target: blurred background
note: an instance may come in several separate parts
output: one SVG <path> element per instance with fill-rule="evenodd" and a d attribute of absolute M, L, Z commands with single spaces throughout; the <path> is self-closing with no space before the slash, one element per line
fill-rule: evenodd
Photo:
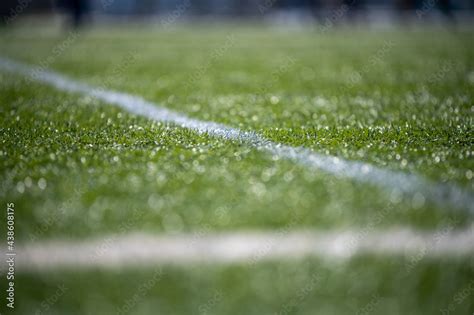
<path fill-rule="evenodd" d="M 28 0 L 1 0 L 0 5 L 1 24 L 6 25 L 16 22 L 18 16 L 47 16 L 53 14 L 64 14 L 76 26 L 88 23 L 144 21 L 154 21 L 167 26 L 177 21 L 183 22 L 197 20 L 237 20 L 241 19 L 298 25 L 309 23 L 318 23 L 324 25 L 329 23 L 352 22 L 376 24 L 399 23 L 413 22 L 414 23 L 471 21 L 474 10 L 474 0 L 468 0 L 137 0 Z"/>

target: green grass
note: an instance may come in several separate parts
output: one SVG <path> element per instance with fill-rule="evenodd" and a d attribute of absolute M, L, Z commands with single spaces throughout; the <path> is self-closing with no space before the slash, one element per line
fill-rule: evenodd
<path fill-rule="evenodd" d="M 167 32 L 152 28 L 101 28 L 80 32 L 61 53 L 57 52 L 69 35 L 44 27 L 19 27 L 0 32 L 0 56 L 47 67 L 96 86 L 132 93 L 195 118 L 220 122 L 245 130 L 255 130 L 275 142 L 311 148 L 320 153 L 356 160 L 458 186 L 473 193 L 473 129 L 474 53 L 471 29 L 452 34 L 439 29 L 374 31 L 338 29 L 324 35 L 314 30 L 280 31 L 263 27 L 223 26 L 217 29 L 202 25 Z M 16 202 L 17 241 L 93 237 L 122 232 L 124 222 L 129 227 L 126 232 L 166 233 L 248 229 L 276 230 L 294 220 L 296 229 L 362 228 L 372 223 L 379 212 L 385 214 L 377 227 L 405 226 L 432 230 L 454 221 L 459 228 L 472 225 L 472 217 L 458 209 L 448 209 L 429 202 L 422 204 L 398 193 L 313 171 L 288 161 L 278 160 L 242 144 L 224 141 L 174 126 L 153 122 L 84 96 L 64 93 L 0 70 L 1 202 Z M 421 261 L 407 277 L 404 273 L 407 257 L 360 257 L 341 264 L 316 260 L 262 263 L 252 268 L 237 265 L 227 266 L 163 267 L 163 278 L 130 313 L 145 314 L 157 309 L 167 314 L 203 313 L 198 308 L 217 292 L 223 296 L 207 314 L 277 314 L 318 270 L 324 281 L 299 304 L 280 314 L 353 314 L 371 302 L 374 294 L 381 297 L 372 313 L 405 314 L 439 313 L 473 277 L 472 259 L 447 258 Z M 130 292 L 153 274 L 152 268 L 126 270 L 52 271 L 45 274 L 18 274 L 18 314 L 30 314 L 64 282 L 69 289 L 53 307 L 54 312 L 76 314 L 113 313 Z M 472 314 L 474 306 L 468 298 L 452 314 Z M 360 73 L 360 79 L 353 81 L 355 71 Z"/>
<path fill-rule="evenodd" d="M 118 269 L 105 273 L 100 270 L 47 272 L 42 274 L 24 274 L 18 280 L 19 294 L 29 297 L 28 301 L 20 306 L 19 311 L 41 309 L 41 302 L 58 295 L 58 301 L 54 306 L 55 312 L 73 314 L 115 314 L 128 303 L 131 314 L 284 314 L 411 314 L 441 314 L 440 309 L 445 309 L 451 304 L 455 305 L 451 314 L 471 314 L 474 310 L 474 304 L 471 298 L 461 298 L 463 290 L 468 290 L 474 279 L 474 270 L 466 262 L 448 259 L 439 261 L 424 260 L 409 272 L 406 267 L 409 262 L 403 258 L 391 257 L 389 258 L 357 257 L 349 262 L 339 263 L 321 260 L 304 260 L 297 263 L 290 261 L 276 263 L 260 263 L 252 268 L 245 265 L 180 267 L 147 267 L 140 269 Z"/>
<path fill-rule="evenodd" d="M 246 129 L 259 130 L 276 141 L 302 145 L 348 158 L 366 160 L 376 164 L 423 174 L 442 181 L 455 181 L 472 188 L 472 182 L 466 172 L 472 169 L 472 131 L 473 64 L 472 33 L 467 31 L 454 34 L 441 30 L 367 32 L 360 31 L 353 35 L 344 29 L 323 36 L 314 31 L 282 32 L 249 28 L 230 28 L 214 31 L 207 27 L 197 27 L 191 32 L 184 28 L 173 32 L 150 30 L 108 30 L 83 32 L 73 36 L 62 33 L 9 33 L 2 35 L 2 53 L 23 60 L 45 65 L 94 84 L 138 94 L 148 99 L 198 118 L 223 122 Z M 370 134 L 374 129 L 382 135 L 384 141 Z M 355 72 L 360 73 L 360 81 L 352 80 Z M 278 99 L 277 105 L 270 101 L 272 95 Z"/>
<path fill-rule="evenodd" d="M 60 93 L 40 85 L 24 87 L 20 81 L 9 76 L 0 97 L 1 101 L 16 100 L 3 108 L 6 114 L 2 123 L 4 135 L 6 179 L 11 179 L 5 186 L 9 200 L 15 202 L 23 214 L 18 223 L 18 238 L 65 237 L 81 237 L 120 230 L 120 222 L 127 219 L 133 209 L 142 214 L 134 227 L 138 230 L 173 232 L 198 230 L 203 228 L 224 230 L 231 228 L 271 228 L 284 227 L 291 218 L 296 218 L 296 227 L 323 227 L 365 226 L 374 220 L 374 215 L 389 206 L 393 209 L 382 219 L 381 226 L 400 224 L 431 228 L 444 224 L 448 218 L 456 218 L 460 226 L 470 222 L 470 218 L 462 212 L 453 212 L 427 205 L 413 207 L 410 199 L 404 200 L 398 194 L 311 171 L 287 161 L 272 161 L 272 157 L 242 145 L 199 135 L 181 128 L 165 126 L 122 112 L 110 105 L 90 104 L 96 101 Z M 41 179 L 47 183 L 43 190 L 37 183 Z"/>

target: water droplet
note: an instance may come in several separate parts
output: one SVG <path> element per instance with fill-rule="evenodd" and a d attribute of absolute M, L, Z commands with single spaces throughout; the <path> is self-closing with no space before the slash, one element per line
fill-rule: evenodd
<path fill-rule="evenodd" d="M 279 102 L 279 98 L 277 96 L 273 96 L 270 98 L 270 102 L 274 105 L 278 104 Z"/>
<path fill-rule="evenodd" d="M 25 189 L 25 186 L 23 182 L 18 182 L 16 186 L 17 191 L 21 194 L 24 193 Z"/>
<path fill-rule="evenodd" d="M 467 170 L 469 171 L 466 171 L 465 175 L 468 180 L 471 180 L 473 177 L 473 172 L 471 170 Z"/>
<path fill-rule="evenodd" d="M 40 178 L 38 181 L 38 187 L 42 190 L 44 190 L 47 186 L 47 182 L 44 178 Z"/>
<path fill-rule="evenodd" d="M 24 181 L 25 186 L 29 188 L 30 187 L 32 186 L 32 182 L 33 183 L 31 178 L 30 177 L 26 177 Z"/>

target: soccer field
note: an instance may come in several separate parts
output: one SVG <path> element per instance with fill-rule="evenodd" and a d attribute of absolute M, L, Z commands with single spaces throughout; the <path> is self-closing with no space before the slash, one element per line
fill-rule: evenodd
<path fill-rule="evenodd" d="M 130 25 L 113 27 L 105 26 L 68 33 L 44 24 L 2 29 L 0 35 L 1 204 L 14 203 L 16 255 L 14 311 L 5 307 L 6 267 L 2 263 L 2 311 L 11 314 L 474 314 L 474 130 L 474 33 L 471 27 L 454 32 L 434 27 L 377 30 L 344 27 L 321 31 L 317 29 L 280 29 L 257 25 L 207 24 L 185 25 L 168 30 Z M 0 225 L 2 260 L 6 249 L 7 224 Z"/>

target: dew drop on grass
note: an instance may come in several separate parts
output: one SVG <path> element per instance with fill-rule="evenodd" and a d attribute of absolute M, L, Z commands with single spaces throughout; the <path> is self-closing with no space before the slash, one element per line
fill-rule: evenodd
<path fill-rule="evenodd" d="M 26 177 L 24 181 L 25 186 L 28 188 L 32 186 L 32 182 L 33 183 L 31 178 L 30 177 Z"/>
<path fill-rule="evenodd" d="M 18 182 L 16 186 L 17 191 L 21 194 L 23 194 L 25 190 L 25 186 L 23 182 Z"/>
<path fill-rule="evenodd" d="M 273 105 L 275 105 L 279 103 L 279 98 L 276 96 L 271 96 L 270 101 Z"/>
<path fill-rule="evenodd" d="M 465 175 L 468 180 L 471 180 L 473 177 L 473 172 L 471 170 L 467 170 L 469 171 L 466 171 Z"/>
<path fill-rule="evenodd" d="M 38 187 L 42 190 L 44 190 L 47 186 L 47 182 L 44 178 L 40 178 L 38 181 Z"/>

